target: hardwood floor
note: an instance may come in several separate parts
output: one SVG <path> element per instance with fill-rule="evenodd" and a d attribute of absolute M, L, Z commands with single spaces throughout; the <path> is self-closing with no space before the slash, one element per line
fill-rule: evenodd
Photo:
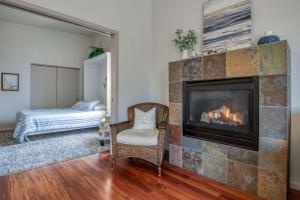
<path fill-rule="evenodd" d="M 91 199 L 116 200 L 122 199 L 131 200 L 162 200 L 160 199 L 185 200 L 253 200 L 260 199 L 256 197 L 226 186 L 184 170 L 164 163 L 162 173 L 162 177 L 157 177 L 156 170 L 144 162 L 136 159 L 128 159 L 118 160 L 117 164 L 113 172 L 111 169 L 111 160 L 108 152 L 77 159 L 24 172 L 0 177 L 0 200 L 17 200 L 26 199 L 30 200 L 41 199 L 45 200 L 52 199 L 62 200 L 63 199 L 87 200 Z"/>
<path fill-rule="evenodd" d="M 295 190 L 291 189 L 289 192 L 289 198 L 287 199 L 292 200 L 300 200 L 300 191 Z"/>

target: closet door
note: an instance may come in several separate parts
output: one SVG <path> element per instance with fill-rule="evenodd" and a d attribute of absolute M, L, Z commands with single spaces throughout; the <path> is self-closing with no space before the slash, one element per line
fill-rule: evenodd
<path fill-rule="evenodd" d="M 78 69 L 66 68 L 57 68 L 57 108 L 68 108 L 78 101 L 79 97 L 79 71 Z"/>
<path fill-rule="evenodd" d="M 56 67 L 47 67 L 43 66 L 33 65 L 31 67 L 31 108 L 34 109 L 45 109 L 56 108 Z"/>

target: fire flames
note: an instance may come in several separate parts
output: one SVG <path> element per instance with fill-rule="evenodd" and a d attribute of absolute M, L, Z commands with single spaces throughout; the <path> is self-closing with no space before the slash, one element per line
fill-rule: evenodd
<path fill-rule="evenodd" d="M 243 114 L 239 112 L 231 112 L 230 108 L 229 108 L 225 106 L 221 106 L 221 107 L 215 110 L 208 112 L 202 112 L 201 118 L 201 122 L 212 123 L 220 124 L 223 125 L 236 126 L 245 125 L 245 123 L 244 114 Z"/>

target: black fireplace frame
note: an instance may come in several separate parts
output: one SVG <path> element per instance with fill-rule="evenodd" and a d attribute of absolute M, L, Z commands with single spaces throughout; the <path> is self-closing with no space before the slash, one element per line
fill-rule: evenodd
<path fill-rule="evenodd" d="M 234 78 L 222 79 L 205 80 L 197 81 L 184 81 L 182 89 L 182 103 L 183 135 L 186 136 L 205 140 L 224 144 L 238 147 L 246 149 L 258 151 L 259 147 L 259 79 L 258 75 L 253 77 Z M 187 123 L 188 115 L 186 111 L 188 107 L 189 97 L 188 92 L 196 90 L 204 91 L 225 90 L 250 90 L 249 107 L 249 113 L 250 131 L 247 133 L 240 134 L 237 132 L 227 130 L 223 130 L 210 128 L 206 128 L 199 126 L 192 125 Z"/>

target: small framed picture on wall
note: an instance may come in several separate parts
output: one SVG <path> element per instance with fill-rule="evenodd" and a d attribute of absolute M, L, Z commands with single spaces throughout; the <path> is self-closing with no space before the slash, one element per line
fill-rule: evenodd
<path fill-rule="evenodd" d="M 19 91 L 19 74 L 11 73 L 1 73 L 1 90 L 4 91 Z"/>

